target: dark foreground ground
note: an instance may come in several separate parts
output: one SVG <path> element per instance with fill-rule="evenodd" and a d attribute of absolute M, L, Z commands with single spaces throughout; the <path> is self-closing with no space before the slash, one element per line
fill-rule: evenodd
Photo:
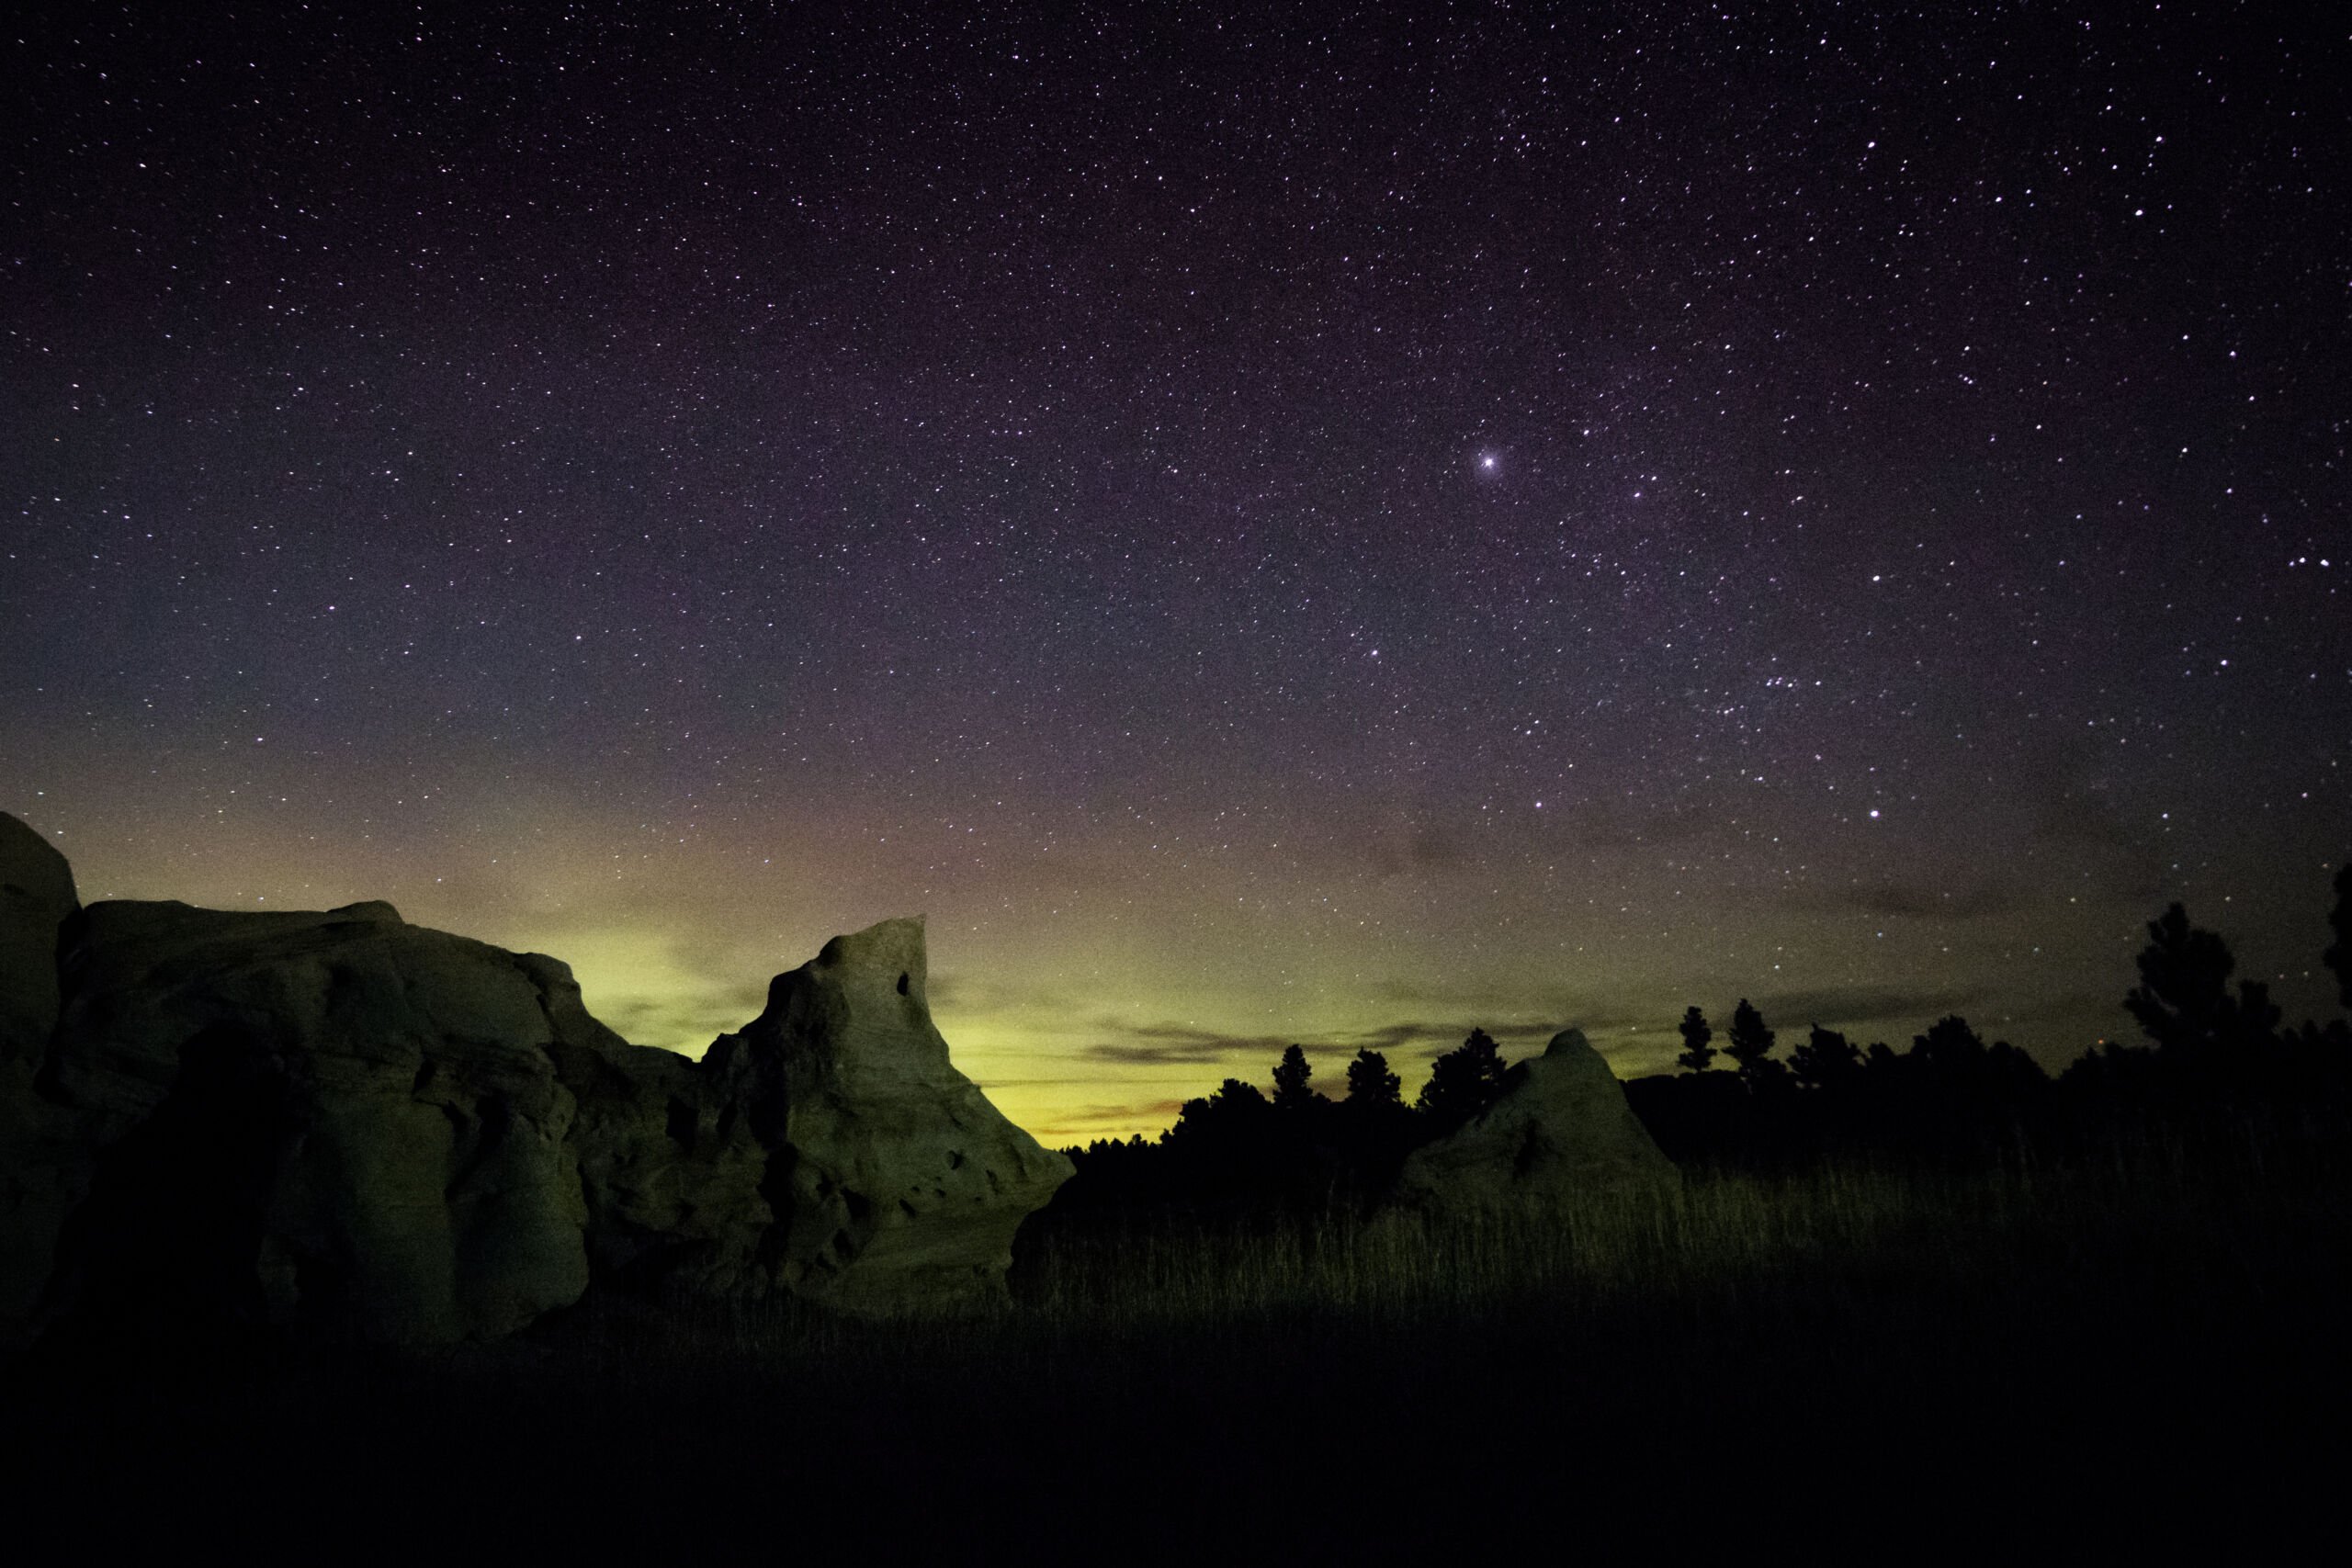
<path fill-rule="evenodd" d="M 2261 1552 L 2317 1524 L 2338 1534 L 2349 1379 L 2346 1261 L 2352 1257 L 2352 1160 L 2337 1130 L 2281 1113 L 2194 1131 L 2146 1127 L 2052 1162 L 2018 1147 L 1981 1167 L 1928 1172 L 1838 1168 L 1773 1181 L 1700 1174 L 1672 1201 L 1600 1204 L 1555 1224 L 1435 1227 L 1324 1218 L 1243 1225 L 1047 1218 L 1025 1236 L 1011 1308 L 956 1323 L 845 1323 L 799 1310 L 742 1315 L 579 1310 L 510 1345 L 421 1357 L 212 1334 L 57 1340 L 5 1370 L 0 1466 L 22 1541 L 64 1528 L 82 1557 L 121 1537 L 175 1556 L 232 1550 L 247 1559 L 545 1556 L 914 1561 L 1413 1558 L 1537 1560 L 1824 1548 L 1844 1557 L 2113 1555 L 2140 1548 Z"/>

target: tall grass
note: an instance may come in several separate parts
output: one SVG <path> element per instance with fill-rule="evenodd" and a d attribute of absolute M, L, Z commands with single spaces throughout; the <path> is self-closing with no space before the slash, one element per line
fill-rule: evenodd
<path fill-rule="evenodd" d="M 0 1465 L 29 1489 L 106 1495 L 128 1475 L 174 1477 L 191 1496 L 237 1495 L 258 1476 L 325 1504 L 356 1474 L 531 1531 L 559 1515 L 596 1520 L 600 1544 L 676 1550 L 668 1512 L 615 1514 L 611 1498 L 693 1498 L 729 1514 L 730 1537 L 781 1510 L 795 1541 L 950 1527 L 956 1511 L 1043 1497 L 1063 1536 L 1132 1541 L 1135 1517 L 1215 1535 L 1220 1520 L 1323 1541 L 1431 1540 L 1524 1506 L 1527 1476 L 1583 1494 L 1746 1495 L 1764 1516 L 1965 1485 L 2084 1489 L 2156 1520 L 2215 1497 L 2221 1464 L 2279 1485 L 2313 1452 L 2286 1437 L 2352 1392 L 2341 1330 L 2352 1241 L 2352 1152 L 2337 1129 L 2284 1114 L 2127 1127 L 2061 1156 L 2020 1144 L 1973 1167 L 1841 1166 L 1776 1179 L 1701 1170 L 1667 1193 L 1599 1194 L 1555 1213 L 1302 1215 L 1227 1224 L 1166 1214 L 1078 1224 L 1047 1213 L 1024 1230 L 1006 1302 L 957 1318 L 843 1319 L 786 1300 L 741 1309 L 591 1303 L 512 1343 L 424 1356 L 282 1346 L 192 1369 L 133 1356 L 17 1368 L 0 1404 Z M 2166 1486 L 2166 1461 L 2198 1455 L 2201 1492 Z M 492 1490 L 451 1489 L 450 1475 L 495 1477 Z"/>
<path fill-rule="evenodd" d="M 2079 1314 L 2105 1305 L 2132 1316 L 2331 1281 L 2352 1257 L 2352 1146 L 2334 1128 L 2286 1116 L 2245 1114 L 2194 1130 L 2157 1123 L 2120 1128 L 2090 1147 L 2052 1156 L 2018 1142 L 1973 1165 L 1834 1164 L 1794 1176 L 1693 1170 L 1677 1189 L 1600 1191 L 1557 1210 L 1280 1213 L 1241 1218 L 1150 1213 L 1064 1223 L 1049 1211 L 1024 1229 L 1004 1303 L 961 1315 L 846 1318 L 784 1300 L 751 1306 L 592 1307 L 538 1335 L 544 1356 L 625 1375 L 695 1364 L 773 1371 L 870 1365 L 876 1376 L 945 1361 L 985 1367 L 994 1359 L 1054 1348 L 1252 1333 L 1274 1339 L 1315 1330 L 1436 1331 L 1474 1320 L 1668 1314 L 1700 1332 L 1726 1312 L 1844 1310 L 1937 1314 L 2038 1303 Z"/>
<path fill-rule="evenodd" d="M 1940 1168 L 1847 1163 L 1780 1178 L 1698 1170 L 1674 1191 L 1601 1191 L 1559 1210 L 1304 1215 L 1236 1224 L 1175 1217 L 1057 1229 L 1048 1219 L 1025 1252 L 1012 1316 L 1114 1334 L 1283 1314 L 1417 1323 L 1535 1303 L 1564 1310 L 1636 1302 L 1723 1303 L 1767 1290 L 1808 1297 L 1859 1281 L 1982 1284 L 1995 1272 L 2014 1287 L 2086 1282 L 2099 1271 L 2156 1267 L 2185 1280 L 2324 1267 L 2352 1240 L 2352 1150 L 2328 1130 L 2251 1114 L 2198 1131 L 2151 1125 L 2120 1129 L 2091 1149 L 2054 1157 L 2015 1143 L 1977 1164 Z"/>

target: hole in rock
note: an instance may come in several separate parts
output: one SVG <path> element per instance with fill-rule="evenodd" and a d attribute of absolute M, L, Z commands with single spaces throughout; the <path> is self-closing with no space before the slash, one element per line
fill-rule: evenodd
<path fill-rule="evenodd" d="M 903 996 L 910 994 L 910 973 L 902 972 L 897 981 L 897 992 Z"/>

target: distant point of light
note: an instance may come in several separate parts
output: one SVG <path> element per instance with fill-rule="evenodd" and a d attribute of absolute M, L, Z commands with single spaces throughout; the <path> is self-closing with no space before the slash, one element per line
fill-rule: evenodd
<path fill-rule="evenodd" d="M 1497 468 L 1498 460 L 1495 456 L 1490 454 L 1483 456 L 1480 459 L 1480 465 L 1483 470 L 1492 471 Z"/>
<path fill-rule="evenodd" d="M 1881 812 L 1878 808 L 1873 808 L 1869 811 L 1869 816 L 1871 819 L 1876 820 L 1881 818 Z"/>

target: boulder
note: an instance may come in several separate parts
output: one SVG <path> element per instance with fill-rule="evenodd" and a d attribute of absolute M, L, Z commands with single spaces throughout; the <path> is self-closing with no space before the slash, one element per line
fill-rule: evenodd
<path fill-rule="evenodd" d="M 42 1133 L 0 1160 L 0 1193 L 20 1196 L 0 1333 L 20 1342 L 37 1321 L 267 1322 L 393 1343 L 443 1343 L 503 1336 L 596 1288 L 664 1297 L 752 1299 L 786 1292 L 862 1312 L 940 1308 L 1001 1294 L 1013 1232 L 1072 1170 L 1001 1115 L 955 1067 L 928 1012 L 922 922 L 900 919 L 831 942 L 814 961 L 775 979 L 763 1014 L 696 1061 L 626 1043 L 590 1016 L 565 964 L 408 924 L 386 903 L 301 913 L 242 913 L 125 900 L 70 912 L 62 928 L 62 986 L 36 1089 L 26 1066 L 19 1109 Z"/>
<path fill-rule="evenodd" d="M 1499 1099 L 1461 1128 L 1413 1152 L 1400 1171 L 1395 1195 L 1409 1206 L 1438 1209 L 1557 1206 L 1591 1192 L 1673 1186 L 1679 1176 L 1631 1111 L 1615 1076 L 1579 1030 L 1569 1029 L 1554 1035 L 1542 1057 L 1521 1062 L 1508 1070 Z"/>
<path fill-rule="evenodd" d="M 28 1333 L 65 1213 L 81 1190 L 84 1176 L 83 1139 L 74 1118 L 39 1095 L 35 1086 L 59 1014 L 57 955 L 62 925 L 80 908 L 68 861 L 38 832 L 14 817 L 0 813 L 0 1346 L 19 1342 Z"/>
<path fill-rule="evenodd" d="M 678 1060 L 583 1095 L 583 1150 L 600 1268 L 669 1291 L 753 1297 L 782 1292 L 858 1311 L 937 1310 L 1000 1295 L 1016 1228 L 1073 1173 L 1071 1164 L 1007 1120 L 954 1065 L 928 1011 L 925 940 L 920 919 L 899 919 L 830 941 L 815 960 L 774 979 L 763 1012 L 741 1030 L 720 1037 L 691 1069 Z"/>
<path fill-rule="evenodd" d="M 37 1067 L 58 1014 L 57 948 L 61 925 L 80 907 L 69 862 L 44 837 L 15 817 L 0 812 L 0 1063 L 28 1059 Z"/>
<path fill-rule="evenodd" d="M 87 908 L 67 931 L 64 1008 L 43 1088 L 84 1122 L 95 1158 L 87 1194 L 65 1224 L 51 1300 L 89 1316 L 258 1319 L 382 1340 L 426 1344 L 502 1335 L 579 1297 L 589 1281 L 571 1092 L 557 1079 L 550 1046 L 629 1050 L 587 1014 L 563 964 L 413 926 L 382 902 L 307 913 L 224 913 L 175 903 L 111 902 Z"/>

